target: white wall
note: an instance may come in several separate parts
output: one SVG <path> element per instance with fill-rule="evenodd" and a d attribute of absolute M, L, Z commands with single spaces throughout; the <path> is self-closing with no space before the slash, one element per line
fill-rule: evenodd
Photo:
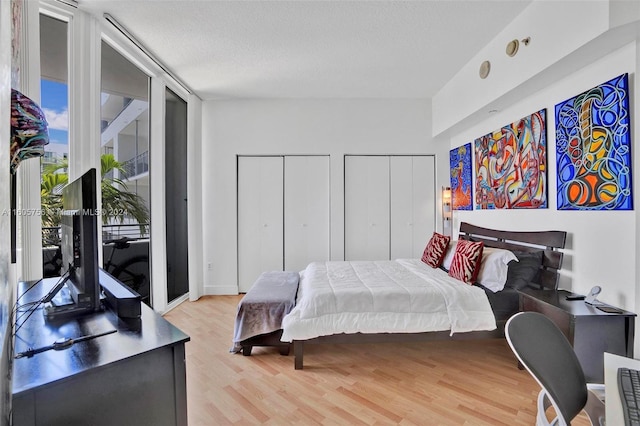
<path fill-rule="evenodd" d="M 331 258 L 339 261 L 344 256 L 343 177 L 343 154 L 436 154 L 437 187 L 448 182 L 448 151 L 542 108 L 547 108 L 548 177 L 548 208 L 535 210 L 458 211 L 454 213 L 454 233 L 461 221 L 498 229 L 527 230 L 565 230 L 568 236 L 560 287 L 584 294 L 594 285 L 602 285 L 601 300 L 635 312 L 640 310 L 637 258 L 640 253 L 640 231 L 636 211 L 602 212 L 556 211 L 555 125 L 554 114 L 556 104 L 625 72 L 629 73 L 632 123 L 632 142 L 640 139 L 640 127 L 635 124 L 635 105 L 640 98 L 636 93 L 640 57 L 637 31 L 638 23 L 603 31 L 602 35 L 586 34 L 582 44 L 575 42 L 573 51 L 546 64 L 546 68 L 530 79 L 526 73 L 520 74 L 520 82 L 510 80 L 507 96 L 501 96 L 498 113 L 488 114 L 486 92 L 474 90 L 475 85 L 488 83 L 475 74 L 455 77 L 474 79 L 461 84 L 469 89 L 461 92 L 450 87 L 451 98 L 445 104 L 483 105 L 475 111 L 455 112 L 452 117 L 446 116 L 447 110 L 438 110 L 441 105 L 434 97 L 434 122 L 432 126 L 430 101 L 417 100 L 248 100 L 203 102 L 203 129 L 202 163 L 203 175 L 203 242 L 204 294 L 234 294 L 237 289 L 236 187 L 236 154 L 330 154 L 331 161 Z M 559 24 L 531 42 L 566 39 L 567 28 Z M 520 35 L 501 35 L 489 47 L 504 53 L 504 41 Z M 538 56 L 521 54 L 511 59 L 521 61 L 517 69 L 527 68 L 527 61 L 538 61 Z M 632 148 L 633 164 L 640 164 L 640 149 Z M 640 174 L 634 168 L 633 188 L 639 188 Z M 539 24 L 525 19 L 529 26 Z M 435 123 L 437 117 L 444 121 Z"/>
<path fill-rule="evenodd" d="M 604 32 L 609 28 L 609 1 L 597 1 L 569 2 L 543 1 L 534 2 L 512 22 L 506 24 L 503 31 L 489 44 L 479 51 L 434 97 L 434 132 L 438 134 L 460 120 L 468 117 L 482 109 L 488 110 L 487 106 L 526 81 L 530 84 L 535 84 L 542 79 L 543 71 L 553 64 L 569 55 Z M 521 43 L 516 56 L 511 58 L 505 54 L 505 48 L 508 42 L 514 39 L 521 40 L 527 37 L 531 38 L 528 46 Z M 486 60 L 491 62 L 491 72 L 485 80 L 480 79 L 478 73 L 480 64 Z"/>
<path fill-rule="evenodd" d="M 448 168 L 448 146 L 444 144 L 435 145 L 431 139 L 430 102 L 425 100 L 249 100 L 204 102 L 202 117 L 203 240 L 204 294 L 237 294 L 236 177 L 236 155 L 289 154 L 330 154 L 331 204 L 331 259 L 342 260 L 344 255 L 343 154 L 435 154 L 438 166 Z"/>
<path fill-rule="evenodd" d="M 633 107 L 639 100 L 635 92 L 638 55 L 636 42 L 632 42 L 566 77 L 559 79 L 542 90 L 492 115 L 487 114 L 485 120 L 453 135 L 450 140 L 450 148 L 461 145 L 543 108 L 547 109 L 548 185 L 548 208 L 535 210 L 478 210 L 466 212 L 454 211 L 454 229 L 463 221 L 491 228 L 521 230 L 541 230 L 554 229 L 568 231 L 568 239 L 560 287 L 584 294 L 594 285 L 601 285 L 603 289 L 600 300 L 634 311 L 638 311 L 637 296 L 637 215 L 635 211 L 602 212 L 592 211 L 556 211 L 555 105 L 569 98 L 623 73 L 630 73 L 630 97 L 632 124 L 632 141 L 640 140 Z M 632 152 L 634 164 L 639 164 L 640 154 L 634 145 Z M 635 167 L 632 186 L 638 187 L 638 171 Z"/>
<path fill-rule="evenodd" d="M 640 287 L 639 278 L 640 233 L 637 190 L 640 184 L 640 172 L 637 167 L 632 167 L 635 206 L 633 211 L 592 212 L 586 211 L 556 211 L 555 105 L 623 73 L 629 73 L 632 165 L 640 164 L 640 151 L 636 142 L 640 140 L 636 109 L 640 96 L 636 89 L 640 80 L 640 2 L 609 0 L 564 2 L 535 2 L 479 53 L 483 54 L 465 65 L 433 99 L 433 127 L 437 140 L 455 148 L 543 108 L 547 108 L 548 178 L 548 209 L 534 210 L 454 211 L 454 230 L 464 221 L 491 228 L 522 230 L 565 230 L 568 235 L 560 287 L 584 294 L 595 284 L 604 288 L 598 299 L 634 312 L 640 312 Z M 511 58 L 504 54 L 507 40 L 531 35 L 531 43 Z M 496 66 L 485 81 L 479 78 L 477 71 L 481 58 L 491 60 Z M 552 21 L 543 18 L 545 25 L 540 26 L 541 16 L 548 16 L 555 21 L 555 25 L 546 25 Z M 640 352 L 640 338 L 635 338 L 635 354 Z M 573 25 L 581 22 L 590 22 L 596 25 Z M 490 110 L 499 111 L 491 115 Z"/>

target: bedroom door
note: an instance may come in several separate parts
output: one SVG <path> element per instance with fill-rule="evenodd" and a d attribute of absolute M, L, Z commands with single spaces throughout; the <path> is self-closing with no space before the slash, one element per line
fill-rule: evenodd
<path fill-rule="evenodd" d="M 390 184 L 389 180 L 390 164 L 388 156 L 367 156 L 347 155 L 345 161 L 345 260 L 374 260 L 389 259 L 390 255 L 389 239 L 390 235 Z"/>
<path fill-rule="evenodd" d="M 390 213 L 391 230 L 390 237 L 390 259 L 407 258 L 420 258 L 429 239 L 435 229 L 436 219 L 435 196 L 435 156 L 391 156 L 390 191 L 391 196 Z"/>
<path fill-rule="evenodd" d="M 329 156 L 284 156 L 284 269 L 290 271 L 302 271 L 310 262 L 329 260 L 330 256 L 329 190 Z"/>
<path fill-rule="evenodd" d="M 284 243 L 283 234 L 283 157 L 279 156 L 270 157 L 266 156 L 261 157 L 239 156 L 238 161 L 238 264 L 238 284 L 240 293 L 248 291 L 261 273 L 265 271 L 283 270 Z"/>

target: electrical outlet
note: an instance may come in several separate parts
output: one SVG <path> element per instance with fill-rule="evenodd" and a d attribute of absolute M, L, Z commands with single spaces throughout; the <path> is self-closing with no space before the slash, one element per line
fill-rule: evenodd
<path fill-rule="evenodd" d="M 209 261 L 207 265 L 208 269 L 208 270 L 212 270 L 212 263 L 210 262 Z"/>

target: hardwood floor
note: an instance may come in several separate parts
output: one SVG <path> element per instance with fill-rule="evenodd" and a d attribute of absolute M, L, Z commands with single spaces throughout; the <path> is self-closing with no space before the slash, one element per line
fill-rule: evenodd
<path fill-rule="evenodd" d="M 191 336 L 191 341 L 186 344 L 188 412 L 189 425 L 247 425 L 258 424 L 281 425 L 529 425 L 535 424 L 535 403 L 539 387 L 527 372 L 516 368 L 516 361 L 505 340 L 497 339 L 479 341 L 447 341 L 404 344 L 306 345 L 304 370 L 294 370 L 293 356 L 281 356 L 275 348 L 254 348 L 250 357 L 229 353 L 237 304 L 242 296 L 206 296 L 195 302 L 184 302 L 164 317 Z M 584 415 L 572 425 L 588 425 L 588 421 Z"/>

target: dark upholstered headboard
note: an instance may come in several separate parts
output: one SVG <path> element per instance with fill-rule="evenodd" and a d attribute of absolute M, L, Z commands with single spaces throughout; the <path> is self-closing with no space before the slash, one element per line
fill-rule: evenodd
<path fill-rule="evenodd" d="M 562 267 L 563 253 L 558 249 L 564 249 L 566 240 L 566 232 L 562 231 L 523 231 L 525 232 L 496 230 L 481 227 L 462 222 L 460 226 L 459 239 L 482 241 L 486 246 L 506 249 L 514 251 L 527 252 L 543 251 L 542 262 L 538 283 L 544 288 L 557 289 L 559 276 L 558 271 Z"/>

